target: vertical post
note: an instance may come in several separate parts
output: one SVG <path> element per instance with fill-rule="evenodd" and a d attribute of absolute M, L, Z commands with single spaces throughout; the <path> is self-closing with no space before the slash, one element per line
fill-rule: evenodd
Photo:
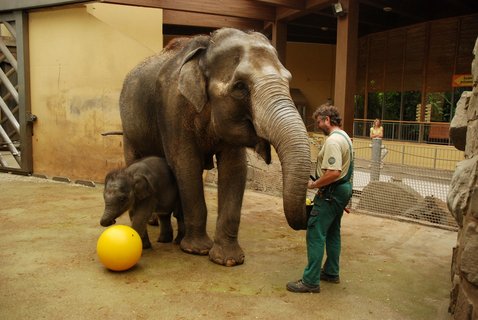
<path fill-rule="evenodd" d="M 16 37 L 17 51 L 17 56 L 18 68 L 17 72 L 18 80 L 19 110 L 19 118 L 21 142 L 21 170 L 30 173 L 33 171 L 32 143 L 33 128 L 30 100 L 30 79 L 29 50 L 29 42 L 28 13 L 25 11 L 17 11 L 14 13 L 17 38 Z"/>
<path fill-rule="evenodd" d="M 349 135 L 353 136 L 354 100 L 356 80 L 357 54 L 358 30 L 358 14 L 359 6 L 357 0 L 341 0 L 342 5 L 347 14 L 342 17 L 337 17 L 337 35 L 336 56 L 335 83 L 334 88 L 335 92 L 334 97 L 334 103 L 341 113 L 343 120 L 343 128 Z"/>
<path fill-rule="evenodd" d="M 380 177 L 381 152 L 382 140 L 383 139 L 372 139 L 372 153 L 371 174 L 371 181 L 378 181 Z"/>
<path fill-rule="evenodd" d="M 272 43 L 275 48 L 276 48 L 278 55 L 279 59 L 285 67 L 286 65 L 286 58 L 287 36 L 287 27 L 286 23 L 278 21 L 277 21 L 273 24 L 272 29 Z"/>
<path fill-rule="evenodd" d="M 418 142 L 421 143 L 424 141 L 424 123 L 419 123 L 419 131 Z"/>
<path fill-rule="evenodd" d="M 402 157 L 401 164 L 404 165 L 405 161 L 405 145 L 402 145 Z"/>

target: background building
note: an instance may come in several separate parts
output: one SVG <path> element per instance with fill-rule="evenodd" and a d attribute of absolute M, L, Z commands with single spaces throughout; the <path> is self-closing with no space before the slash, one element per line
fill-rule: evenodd
<path fill-rule="evenodd" d="M 101 181 L 108 170 L 122 165 L 121 136 L 102 137 L 100 133 L 120 129 L 117 103 L 123 78 L 130 69 L 144 58 L 160 50 L 173 36 L 203 33 L 225 26 L 262 31 L 271 39 L 285 65 L 292 73 L 292 95 L 309 130 L 314 131 L 314 125 L 310 117 L 315 107 L 331 99 L 344 114 L 344 128 L 357 137 L 366 136 L 372 118 L 381 117 L 384 121 L 386 139 L 448 143 L 448 122 L 453 114 L 454 104 L 464 87 L 452 87 L 453 79 L 464 85 L 472 58 L 472 36 L 478 34 L 478 3 L 474 1 L 368 1 L 362 0 L 326 1 L 274 0 L 264 1 L 226 0 L 218 7 L 216 1 L 178 1 L 112 0 L 94 1 L 68 0 L 24 1 L 0 3 L 1 24 L 2 78 L 0 112 L 2 149 L 13 156 L 14 165 L 1 160 L 0 170 Z"/>

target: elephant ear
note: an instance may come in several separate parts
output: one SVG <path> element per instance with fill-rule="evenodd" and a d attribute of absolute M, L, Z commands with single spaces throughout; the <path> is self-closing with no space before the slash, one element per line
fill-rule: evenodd
<path fill-rule="evenodd" d="M 134 178 L 134 191 L 136 199 L 141 200 L 143 200 L 152 195 L 153 195 L 154 191 L 153 187 L 150 182 L 146 177 L 145 175 L 139 174 L 135 174 L 133 180 Z"/>
<path fill-rule="evenodd" d="M 269 142 L 263 139 L 262 139 L 256 144 L 255 148 L 255 152 L 261 156 L 266 163 L 267 164 L 269 165 L 271 162 L 271 146 Z"/>
<path fill-rule="evenodd" d="M 180 92 L 195 108 L 197 112 L 201 112 L 207 101 L 206 86 L 206 80 L 204 75 L 200 68 L 198 56 L 200 52 L 206 49 L 206 46 L 201 46 L 190 51 L 183 60 L 179 73 L 178 87 Z"/>

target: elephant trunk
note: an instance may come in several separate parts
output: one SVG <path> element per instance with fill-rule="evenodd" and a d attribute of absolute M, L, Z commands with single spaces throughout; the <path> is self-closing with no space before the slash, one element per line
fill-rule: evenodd
<path fill-rule="evenodd" d="M 307 224 L 307 216 L 305 208 L 305 201 L 307 190 L 307 184 L 310 173 L 310 147 L 306 128 L 290 96 L 289 86 L 287 81 L 274 76 L 267 76 L 256 82 L 252 92 L 252 98 L 254 125 L 258 135 L 271 143 L 276 150 L 282 167 L 283 189 L 283 202 L 284 212 L 288 223 L 294 230 L 305 229 Z"/>
<path fill-rule="evenodd" d="M 110 226 L 116 223 L 116 220 L 115 220 L 119 215 L 116 214 L 116 210 L 113 210 L 106 208 L 101 218 L 100 223 L 101 226 L 106 227 Z"/>

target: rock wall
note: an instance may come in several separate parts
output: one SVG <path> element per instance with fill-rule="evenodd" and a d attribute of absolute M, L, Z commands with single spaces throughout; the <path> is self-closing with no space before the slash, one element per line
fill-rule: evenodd
<path fill-rule="evenodd" d="M 447 201 L 448 207 L 458 224 L 459 228 L 456 246 L 453 250 L 451 271 L 452 291 L 451 289 L 449 311 L 455 319 L 478 319 L 478 38 L 472 51 L 475 57 L 472 63 L 473 87 L 472 92 L 465 92 L 457 105 L 456 114 L 451 123 L 450 136 L 456 148 L 465 151 L 465 159 L 458 164 L 452 179 Z"/>

